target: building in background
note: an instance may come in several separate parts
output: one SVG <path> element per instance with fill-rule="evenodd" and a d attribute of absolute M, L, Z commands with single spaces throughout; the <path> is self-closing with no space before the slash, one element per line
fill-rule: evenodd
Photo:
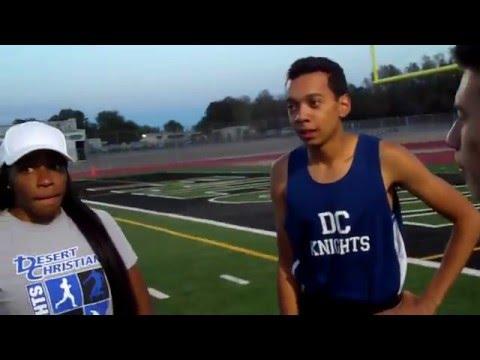
<path fill-rule="evenodd" d="M 212 139 L 217 142 L 234 142 L 241 141 L 249 137 L 254 131 L 248 126 L 242 125 L 244 126 L 231 126 L 213 130 L 211 134 Z"/>
<path fill-rule="evenodd" d="M 77 129 L 76 119 L 67 119 L 69 120 L 45 122 L 49 125 L 53 126 L 57 128 L 64 133 L 66 140 L 68 154 L 76 161 L 86 159 L 85 146 L 86 138 L 86 134 L 85 129 Z M 0 125 L 0 144 L 2 142 L 6 132 L 12 125 Z"/>

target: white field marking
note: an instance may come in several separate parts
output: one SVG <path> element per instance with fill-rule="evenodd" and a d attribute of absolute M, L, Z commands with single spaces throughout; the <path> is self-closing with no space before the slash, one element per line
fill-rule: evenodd
<path fill-rule="evenodd" d="M 467 188 L 467 185 L 453 185 L 453 187 L 458 188 Z M 406 190 L 400 190 L 399 192 L 398 190 L 398 194 L 403 193 L 407 193 L 410 191 Z"/>
<path fill-rule="evenodd" d="M 170 195 L 159 194 L 158 197 L 177 199 L 192 199 L 208 197 L 207 195 L 219 196 L 228 195 L 230 191 L 250 189 L 267 188 L 270 183 L 263 176 L 262 178 L 242 179 L 208 183 L 200 183 L 189 185 L 182 185 L 183 188 L 166 191 Z M 148 196 L 140 191 L 156 192 L 165 191 L 164 189 L 157 189 L 150 187 L 139 187 L 131 190 L 112 190 L 111 192 L 118 194 L 125 193 L 133 195 Z M 196 195 L 188 195 L 189 192 L 198 192 L 202 190 L 209 190 L 204 192 L 204 194 Z M 190 180 L 180 180 L 186 182 Z M 135 193 L 131 192 L 136 189 Z"/>
<path fill-rule="evenodd" d="M 408 258 L 408 263 L 416 265 L 418 265 L 431 268 L 439 268 L 441 263 L 432 261 L 420 259 Z M 473 276 L 478 277 L 480 277 L 480 270 L 478 270 L 470 268 L 465 267 L 462 271 L 461 273 L 464 274 Z"/>
<path fill-rule="evenodd" d="M 270 178 L 266 177 L 257 177 L 255 178 L 234 179 L 219 181 L 220 180 L 212 181 L 197 181 L 195 182 L 179 181 L 182 186 L 186 186 L 188 185 L 196 189 L 200 189 L 213 187 L 217 187 L 235 185 L 252 184 L 260 182 L 268 182 Z"/>
<path fill-rule="evenodd" d="M 220 197 L 216 198 L 208 199 L 209 202 L 223 204 L 239 205 L 246 204 L 254 204 L 269 203 L 272 201 L 270 200 L 261 200 L 241 201 L 234 201 L 222 200 L 218 200 L 218 199 L 223 197 Z"/>
<path fill-rule="evenodd" d="M 255 182 L 250 182 L 248 183 L 244 182 L 227 185 L 228 184 L 209 184 L 209 186 L 193 186 L 187 190 L 193 190 L 197 191 L 201 190 L 214 191 L 223 191 L 234 190 L 247 189 L 251 188 L 253 189 L 261 187 L 268 187 L 270 183 L 267 181 L 259 181 Z M 183 188 L 172 190 L 174 192 L 183 192 L 187 189 Z"/>
<path fill-rule="evenodd" d="M 261 191 L 245 192 L 247 193 L 237 194 L 228 194 L 225 196 L 220 196 L 213 198 L 209 199 L 208 201 L 213 203 L 228 204 L 250 204 L 263 203 L 267 203 L 271 202 L 271 200 L 266 198 L 270 196 L 271 195 L 267 194 L 266 194 L 258 196 L 258 199 L 241 201 L 229 200 L 224 200 L 233 197 L 237 197 L 247 195 L 257 194 L 261 194 L 268 190 L 259 190 Z"/>
<path fill-rule="evenodd" d="M 134 193 L 127 191 L 111 191 L 117 193 L 125 193 L 133 195 L 138 195 L 169 198 L 176 199 L 188 199 L 207 198 L 213 196 L 217 198 L 220 197 L 237 195 L 239 194 L 230 194 L 230 191 L 243 190 L 265 188 L 268 186 L 266 184 L 260 187 L 258 183 L 255 187 L 252 183 L 252 185 L 248 185 L 235 187 L 223 188 L 218 189 L 209 191 L 205 191 L 197 195 L 189 195 L 189 193 L 203 190 L 207 189 L 199 189 L 195 188 L 192 190 L 180 189 L 167 192 L 174 195 L 154 194 L 148 195 L 144 193 Z M 141 189 L 144 190 L 153 191 L 150 188 L 148 189 Z M 259 191 L 266 191 L 266 189 L 263 189 Z M 212 202 L 218 202 L 217 200 Z"/>
<path fill-rule="evenodd" d="M 417 226 L 422 227 L 435 229 L 444 227 L 451 226 L 451 224 L 443 224 L 435 225 L 424 223 L 415 222 L 411 221 L 403 221 L 403 224 L 408 225 Z"/>
<path fill-rule="evenodd" d="M 134 193 L 125 191 L 120 191 L 112 190 L 111 193 L 120 194 L 124 194 L 140 196 L 156 197 L 180 200 L 191 199 L 189 198 L 174 196 L 159 194 L 149 194 L 145 193 L 135 192 Z"/>
<path fill-rule="evenodd" d="M 262 184 L 258 184 L 254 185 L 249 185 L 233 187 L 224 188 L 220 188 L 213 190 L 205 192 L 205 194 L 210 193 L 214 194 L 215 193 L 226 193 L 228 196 L 231 192 L 241 190 L 266 191 L 268 191 L 268 186 L 267 184 L 261 185 Z M 178 191 L 176 193 L 183 193 Z M 235 194 L 233 195 L 237 195 L 239 194 Z"/>
<path fill-rule="evenodd" d="M 118 194 L 125 193 L 129 194 L 133 191 L 142 191 L 151 190 L 153 187 L 149 186 L 149 187 L 142 186 L 140 187 L 135 187 L 130 189 L 124 190 L 114 189 L 110 190 L 110 192 L 115 193 L 120 193 Z M 158 188 L 161 186 L 157 185 L 155 187 Z"/>
<path fill-rule="evenodd" d="M 406 201 L 415 200 L 420 200 L 416 197 L 410 197 L 406 198 L 399 198 L 399 199 L 401 203 L 405 201 L 406 203 Z M 462 191 L 461 194 L 466 195 L 468 196 L 466 197 L 471 197 L 470 191 Z"/>
<path fill-rule="evenodd" d="M 230 224 L 222 222 L 199 218 L 192 217 L 176 214 L 159 212 L 155 211 L 138 208 L 124 206 L 88 200 L 81 200 L 88 204 L 121 209 L 136 212 L 149 214 L 163 216 L 176 219 L 184 220 L 211 225 L 222 227 L 228 229 L 243 231 L 260 235 L 276 238 L 276 232 Z M 433 268 L 439 267 L 439 263 L 431 261 L 412 258 L 408 258 L 408 262 L 417 265 Z M 469 268 L 464 268 L 462 273 L 474 276 L 480 276 L 480 271 Z M 435 227 L 443 227 L 444 225 Z"/>
<path fill-rule="evenodd" d="M 96 183 L 108 183 L 127 184 L 133 184 L 131 185 L 139 184 L 143 185 L 147 184 L 151 184 L 148 182 L 136 181 L 130 180 L 126 180 L 106 179 L 93 179 L 95 180 L 89 179 L 83 179 L 79 180 L 76 181 L 80 182 L 90 182 L 94 181 Z"/>
<path fill-rule="evenodd" d="M 185 198 L 183 197 L 179 197 L 166 195 L 156 194 L 151 194 L 135 193 L 131 193 L 131 195 L 138 195 L 151 197 L 160 198 L 174 199 L 179 200 L 185 200 Z"/>
<path fill-rule="evenodd" d="M 402 216 L 402 217 L 406 219 L 418 217 L 427 216 L 437 215 L 441 216 L 438 213 L 430 210 L 431 211 L 423 213 L 417 214 L 409 214 Z"/>
<path fill-rule="evenodd" d="M 431 209 L 429 208 L 424 208 L 420 209 L 404 210 L 402 211 L 402 215 L 406 214 L 417 213 L 427 212 L 431 212 Z"/>
<path fill-rule="evenodd" d="M 433 210 L 431 208 L 427 207 L 419 209 L 406 210 L 402 210 L 402 214 L 416 213 L 419 212 L 432 212 Z M 480 203 L 473 203 L 474 207 L 478 208 L 480 205 Z"/>
<path fill-rule="evenodd" d="M 198 189 L 207 189 L 221 187 L 239 186 L 254 185 L 259 183 L 263 184 L 264 183 L 269 183 L 269 179 L 263 178 L 255 178 L 251 180 L 238 180 L 225 182 L 225 181 L 220 182 L 204 183 L 189 184 L 188 186 L 191 188 Z M 182 184 L 180 185 L 184 188 L 188 185 Z"/>
<path fill-rule="evenodd" d="M 223 274 L 219 277 L 225 280 L 230 281 L 236 283 L 240 285 L 248 285 L 250 282 L 247 280 L 242 279 L 228 274 Z"/>
<path fill-rule="evenodd" d="M 216 193 L 212 192 L 212 194 L 209 194 L 205 193 L 197 195 L 191 196 L 178 196 L 159 194 L 151 194 L 135 193 L 131 193 L 131 195 L 140 195 L 153 197 L 164 198 L 173 199 L 186 200 L 202 198 L 207 198 L 210 196 L 222 195 L 220 196 L 228 195 L 228 193 Z"/>
<path fill-rule="evenodd" d="M 148 288 L 148 291 L 151 296 L 160 300 L 166 299 L 170 298 L 170 296 L 157 290 L 153 288 Z"/>
<path fill-rule="evenodd" d="M 427 209 L 430 211 L 418 214 L 411 214 L 403 215 L 403 211 L 402 213 L 402 217 L 405 218 L 411 218 L 424 216 L 428 216 L 437 215 L 441 216 L 441 215 L 431 209 Z M 480 207 L 480 203 L 475 203 L 472 205 L 476 208 Z"/>
<path fill-rule="evenodd" d="M 155 190 L 149 189 L 149 191 L 155 191 L 155 193 L 150 194 L 139 192 L 118 191 L 112 190 L 111 193 L 120 194 L 127 194 L 131 195 L 144 196 L 164 198 L 171 199 L 186 200 L 204 198 L 208 198 L 213 196 L 215 199 L 227 196 L 239 195 L 237 194 L 231 194 L 227 192 L 210 191 L 206 191 L 197 195 L 189 195 L 184 191 L 178 191 L 172 192 L 178 196 L 172 195 L 167 195 L 159 193 L 160 190 Z M 230 190 L 230 191 L 250 189 L 245 187 L 243 188 L 236 188 L 224 189 L 225 191 Z M 253 189 L 258 189 L 258 187 L 253 187 Z M 211 202 L 221 202 L 215 200 Z M 260 191 L 265 191 L 264 189 Z M 269 202 L 268 200 L 264 202 Z"/>
<path fill-rule="evenodd" d="M 225 171 L 225 173 L 232 174 L 245 174 L 243 173 L 248 172 L 250 174 L 268 174 L 268 172 L 261 170 L 250 170 L 246 171 L 238 170 L 233 170 L 229 171 Z"/>
<path fill-rule="evenodd" d="M 401 200 L 399 201 L 401 205 L 420 203 L 424 202 L 423 201 L 417 198 L 417 200 L 413 200 L 405 201 Z"/>
<path fill-rule="evenodd" d="M 132 184 L 120 185 L 102 186 L 102 187 L 87 188 L 86 191 L 94 192 L 98 191 L 109 190 L 117 190 L 122 189 L 137 188 L 142 188 L 148 185 L 149 186 L 160 186 L 160 184 L 148 183 L 136 183 Z"/>
<path fill-rule="evenodd" d="M 101 206 L 114 208 L 136 212 L 154 215 L 163 216 L 170 218 L 190 221 L 205 224 L 217 226 L 229 229 L 243 231 L 260 235 L 271 237 L 276 237 L 276 232 L 259 229 L 237 225 L 206 219 L 193 217 L 170 213 L 161 212 L 132 207 L 125 206 L 106 203 L 88 200 L 81 200 L 88 204 Z"/>

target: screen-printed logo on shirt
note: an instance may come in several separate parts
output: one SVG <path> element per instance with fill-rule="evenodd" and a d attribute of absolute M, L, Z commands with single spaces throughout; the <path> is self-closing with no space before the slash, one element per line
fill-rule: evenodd
<path fill-rule="evenodd" d="M 110 295 L 104 271 L 99 268 L 78 273 L 49 279 L 43 282 L 34 283 L 27 286 L 27 291 L 35 315 L 45 315 L 49 314 L 56 315 L 78 314 L 91 315 L 105 315 L 107 311 L 110 300 Z"/>
<path fill-rule="evenodd" d="M 16 266 L 16 275 L 24 275 L 28 281 L 38 281 L 51 276 L 63 273 L 70 272 L 94 265 L 99 263 L 96 256 L 92 254 L 84 256 L 77 256 L 78 247 L 74 247 L 50 253 L 39 255 L 17 255 L 13 260 L 13 264 Z"/>
<path fill-rule="evenodd" d="M 356 236 L 350 236 L 352 229 L 350 222 L 350 215 L 348 211 L 340 210 L 341 211 L 329 212 L 323 212 L 318 214 L 323 238 L 310 241 L 310 253 L 312 257 L 335 255 L 342 255 L 351 254 L 359 252 L 367 252 L 371 249 L 370 242 L 370 238 L 368 235 Z"/>

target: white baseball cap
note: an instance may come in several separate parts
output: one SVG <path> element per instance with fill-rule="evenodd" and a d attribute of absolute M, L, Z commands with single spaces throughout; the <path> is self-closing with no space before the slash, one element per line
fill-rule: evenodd
<path fill-rule="evenodd" d="M 30 121 L 10 127 L 6 132 L 2 143 L 0 147 L 0 166 L 5 164 L 9 166 L 13 164 L 22 157 L 36 150 L 52 150 L 62 155 L 68 160 L 73 161 L 73 159 L 68 155 L 65 136 L 61 131 L 54 127 L 38 121 Z"/>

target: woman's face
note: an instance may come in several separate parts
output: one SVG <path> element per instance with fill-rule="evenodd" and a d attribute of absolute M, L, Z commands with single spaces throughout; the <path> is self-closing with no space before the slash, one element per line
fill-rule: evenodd
<path fill-rule="evenodd" d="M 10 185 L 14 193 L 14 206 L 13 210 L 22 213 L 24 219 L 33 222 L 49 222 L 58 215 L 66 189 L 67 181 L 67 162 L 63 156 L 53 151 L 47 150 L 39 150 L 30 153 L 21 158 L 12 166 L 12 170 L 10 176 Z"/>

